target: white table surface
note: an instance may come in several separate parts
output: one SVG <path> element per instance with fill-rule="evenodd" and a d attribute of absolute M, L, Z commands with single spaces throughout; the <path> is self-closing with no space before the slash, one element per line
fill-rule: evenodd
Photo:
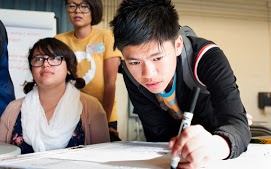
<path fill-rule="evenodd" d="M 166 144 L 162 143 L 130 142 L 115 142 L 113 143 L 104 143 L 91 145 L 57 150 L 53 150 L 45 152 L 31 153 L 9 158 L 4 158 L 0 159 L 0 168 L 15 169 L 21 168 L 30 169 L 76 169 L 80 168 L 87 169 L 170 169 L 171 153 Z M 218 160 L 210 161 L 209 165 L 205 169 L 260 169 L 262 165 L 266 168 L 270 168 L 271 162 L 271 144 L 249 144 L 248 150 L 239 157 L 234 159 L 224 160 Z"/>
<path fill-rule="evenodd" d="M 20 155 L 21 153 L 21 152 L 20 148 L 14 145 L 2 143 L 0 143 L 0 158 L 12 157 L 13 156 Z"/>

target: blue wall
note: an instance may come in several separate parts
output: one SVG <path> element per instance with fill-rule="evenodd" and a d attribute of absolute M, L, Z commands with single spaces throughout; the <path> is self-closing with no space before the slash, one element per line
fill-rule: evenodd
<path fill-rule="evenodd" d="M 24 10 L 41 11 L 54 12 L 57 19 L 57 33 L 60 33 L 68 31 L 73 29 L 72 25 L 68 23 L 68 19 L 66 14 L 65 5 L 65 1 L 63 0 L 0 0 L 0 8 L 3 9 L 9 9 Z"/>

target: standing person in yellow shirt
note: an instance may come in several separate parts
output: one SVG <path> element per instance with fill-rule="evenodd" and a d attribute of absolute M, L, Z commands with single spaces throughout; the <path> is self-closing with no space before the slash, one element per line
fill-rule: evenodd
<path fill-rule="evenodd" d="M 115 95 L 116 85 L 115 87 L 118 70 L 118 67 L 120 63 L 121 54 L 119 50 L 113 50 L 114 38 L 111 31 L 107 30 L 102 30 L 94 28 L 93 25 L 97 25 L 102 20 L 103 8 L 101 0 L 65 0 L 66 8 L 70 23 L 73 24 L 74 30 L 56 35 L 56 38 L 67 44 L 75 53 L 78 63 L 78 76 L 83 78 L 86 82 L 86 86 L 81 91 L 97 98 L 101 103 L 106 112 L 109 123 L 109 129 L 117 134 L 117 116 Z"/>

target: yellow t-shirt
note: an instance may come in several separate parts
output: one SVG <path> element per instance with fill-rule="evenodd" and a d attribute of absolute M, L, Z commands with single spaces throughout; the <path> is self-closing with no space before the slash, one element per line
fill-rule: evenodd
<path fill-rule="evenodd" d="M 109 30 L 103 30 L 97 29 L 92 27 L 92 31 L 86 38 L 82 39 L 77 39 L 74 35 L 74 31 L 72 31 L 56 35 L 55 38 L 60 40 L 69 46 L 75 53 L 78 63 L 77 71 L 77 75 L 85 80 L 86 85 L 81 91 L 95 97 L 103 104 L 104 88 L 105 84 L 104 83 L 104 60 L 115 57 L 121 57 L 121 52 L 118 50 L 113 50 L 114 40 L 113 33 Z M 117 120 L 116 100 L 115 98 L 113 108 L 111 116 L 109 121 L 111 122 Z"/>

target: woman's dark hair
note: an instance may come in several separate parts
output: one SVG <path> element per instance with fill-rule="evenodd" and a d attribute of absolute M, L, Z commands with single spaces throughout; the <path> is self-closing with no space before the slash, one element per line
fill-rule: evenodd
<path fill-rule="evenodd" d="M 35 49 L 39 51 L 42 54 L 46 55 L 50 57 L 56 56 L 63 56 L 65 61 L 67 65 L 67 68 L 70 73 L 71 74 L 67 74 L 66 79 L 66 83 L 72 80 L 75 80 L 75 87 L 79 89 L 83 88 L 85 86 L 85 82 L 84 79 L 77 77 L 77 62 L 76 57 L 73 51 L 64 43 L 57 39 L 53 38 L 43 38 L 45 39 L 41 39 L 34 44 L 33 48 L 29 50 L 28 61 L 31 72 L 32 70 L 31 59 L 32 59 L 34 52 Z M 26 94 L 32 90 L 36 82 L 33 79 L 33 82 L 25 82 L 24 89 L 24 93 Z"/>
<path fill-rule="evenodd" d="M 103 7 L 102 0 L 83 0 L 83 1 L 88 3 L 90 6 L 91 13 L 92 19 L 91 23 L 89 24 L 93 25 L 96 25 L 100 23 L 102 19 L 103 13 Z M 65 4 L 69 3 L 68 2 L 68 0 L 65 0 Z"/>

